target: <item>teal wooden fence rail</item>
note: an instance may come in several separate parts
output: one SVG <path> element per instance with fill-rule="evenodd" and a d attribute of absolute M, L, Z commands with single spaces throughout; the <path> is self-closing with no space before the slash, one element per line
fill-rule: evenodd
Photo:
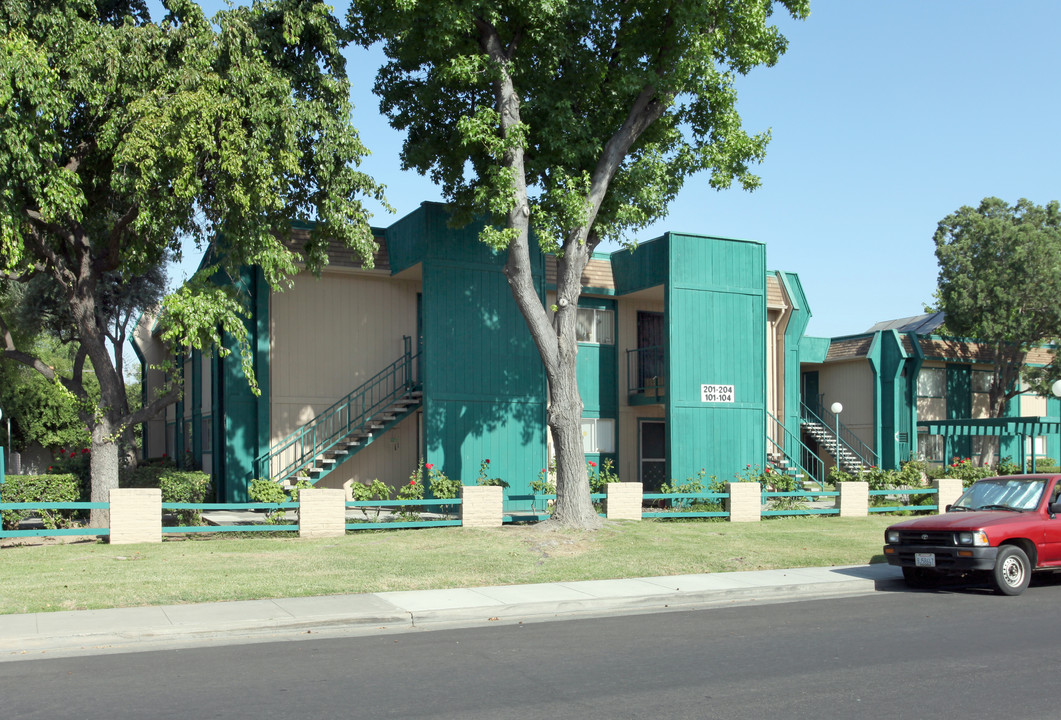
<path fill-rule="evenodd" d="M 763 491 L 762 496 L 762 502 L 764 506 L 768 506 L 771 500 L 784 499 L 793 499 L 798 503 L 802 501 L 812 501 L 818 498 L 836 498 L 841 493 L 834 491 L 797 491 L 783 492 Z M 760 512 L 762 517 L 802 516 L 815 515 L 840 515 L 840 509 L 836 507 L 804 507 L 772 508 L 768 507 Z"/>
<path fill-rule="evenodd" d="M 267 532 L 298 531 L 298 524 L 280 523 L 270 523 L 263 514 L 260 523 L 243 523 L 232 525 L 194 525 L 163 526 L 162 530 L 163 534 L 197 533 L 208 532 Z M 211 510 L 236 511 L 264 511 L 297 510 L 300 503 L 292 502 L 278 503 L 162 503 L 162 512 L 178 510 L 207 511 Z"/>
<path fill-rule="evenodd" d="M 346 502 L 347 509 L 398 508 L 400 513 L 419 514 L 421 507 L 436 507 L 447 516 L 433 519 L 406 520 L 374 522 L 370 521 L 349 523 L 345 525 L 346 530 L 371 530 L 459 526 L 463 523 L 459 517 L 455 518 L 450 517 L 463 502 L 459 499 L 420 499 L 398 500 L 356 501 Z"/>
<path fill-rule="evenodd" d="M 502 522 L 508 524 L 518 522 L 541 522 L 549 519 L 552 515 L 548 510 L 548 502 L 556 500 L 556 494 L 533 493 L 535 494 L 510 494 L 506 496 L 509 502 L 532 502 L 531 510 L 516 510 L 503 513 Z M 591 493 L 590 500 L 594 503 L 600 503 L 607 499 L 606 493 Z M 605 517 L 605 512 L 597 512 L 599 516 Z"/>
<path fill-rule="evenodd" d="M 642 518 L 659 518 L 668 519 L 691 518 L 728 518 L 731 514 L 725 510 L 691 510 L 687 508 L 700 501 L 707 503 L 719 503 L 729 499 L 730 495 L 726 493 L 646 493 L 642 496 L 644 501 L 666 501 L 670 506 L 669 510 L 656 510 L 642 511 Z"/>
<path fill-rule="evenodd" d="M 939 504 L 913 504 L 881 505 L 874 506 L 871 501 L 869 513 L 882 513 L 902 511 L 939 511 Z M 869 490 L 870 499 L 876 497 L 927 495 L 937 495 L 938 491 L 933 488 L 905 488 L 903 489 Z"/>
<path fill-rule="evenodd" d="M 106 536 L 110 534 L 109 528 L 73 527 L 75 528 L 39 528 L 8 530 L 0 529 L 0 538 L 21 537 L 78 536 Z M 75 502 L 42 502 L 40 503 L 0 503 L 0 512 L 19 510 L 43 510 L 47 511 L 62 510 L 80 510 L 109 509 L 109 503 Z"/>

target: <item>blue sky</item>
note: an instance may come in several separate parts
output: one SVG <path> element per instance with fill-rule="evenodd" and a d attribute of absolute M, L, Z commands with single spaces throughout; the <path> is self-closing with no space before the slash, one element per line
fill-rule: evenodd
<path fill-rule="evenodd" d="M 764 183 L 756 192 L 710 190 L 706 178 L 695 177 L 687 184 L 663 221 L 636 234 L 635 239 L 647 240 L 671 230 L 761 241 L 766 244 L 768 267 L 798 273 L 813 314 L 807 333 L 818 337 L 859 333 L 878 321 L 918 314 L 932 298 L 937 272 L 932 235 L 939 220 L 963 205 L 976 205 L 984 196 L 998 196 L 1012 203 L 1023 196 L 1038 204 L 1061 198 L 1061 151 L 1057 137 L 1061 107 L 1058 90 L 1061 50 L 1055 35 L 1061 24 L 1061 3 L 1054 0 L 933 0 L 812 0 L 810 18 L 801 23 L 776 15 L 790 42 L 788 52 L 774 68 L 759 68 L 739 81 L 740 110 L 748 131 L 771 129 L 773 138 L 764 161 L 757 170 Z M 355 107 L 354 122 L 372 153 L 361 168 L 387 185 L 393 216 L 376 207 L 373 224 L 386 225 L 428 200 L 442 200 L 440 191 L 429 180 L 398 168 L 402 137 L 378 113 L 378 101 L 370 92 L 382 54 L 353 48 L 347 52 Z"/>

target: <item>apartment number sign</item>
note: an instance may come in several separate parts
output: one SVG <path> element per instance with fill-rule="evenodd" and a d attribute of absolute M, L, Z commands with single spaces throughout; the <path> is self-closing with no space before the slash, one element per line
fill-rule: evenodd
<path fill-rule="evenodd" d="M 728 403 L 733 403 L 735 396 L 734 385 L 710 384 L 701 384 L 701 398 L 702 402 Z"/>

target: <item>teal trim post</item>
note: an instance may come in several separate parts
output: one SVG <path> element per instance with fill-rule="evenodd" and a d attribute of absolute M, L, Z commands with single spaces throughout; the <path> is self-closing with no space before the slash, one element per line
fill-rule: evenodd
<path fill-rule="evenodd" d="M 874 425 L 874 448 L 878 455 L 880 466 L 886 469 L 897 469 L 909 451 L 910 445 L 909 391 L 908 383 L 904 382 L 904 370 L 908 371 L 908 355 L 903 347 L 901 338 L 895 329 L 875 332 L 868 355 L 868 359 L 875 376 Z"/>
<path fill-rule="evenodd" d="M 184 393 L 175 404 L 174 423 L 174 457 L 171 459 L 176 463 L 177 467 L 182 467 L 183 458 L 185 447 L 184 418 Z M 184 353 L 179 353 L 174 356 L 175 371 L 180 379 L 182 387 L 185 380 L 184 375 Z"/>
<path fill-rule="evenodd" d="M 782 420 L 787 430 L 796 438 L 800 438 L 801 412 L 801 364 L 804 334 L 813 314 L 810 307 L 797 274 L 779 271 L 776 275 L 787 295 L 792 306 L 788 322 L 784 332 L 784 386 L 783 390 L 784 404 L 784 416 Z"/>
<path fill-rule="evenodd" d="M 202 461 L 202 410 L 202 353 L 198 350 L 193 350 L 191 359 L 192 369 L 191 383 L 192 387 L 191 413 L 192 433 L 192 446 L 191 450 L 196 468 L 201 467 Z"/>
<path fill-rule="evenodd" d="M 913 350 L 913 356 L 908 363 L 907 386 L 910 416 L 911 438 L 911 458 L 917 458 L 919 450 L 919 436 L 917 431 L 919 419 L 917 405 L 917 390 L 919 374 L 926 358 L 915 331 L 907 332 L 907 337 Z"/>

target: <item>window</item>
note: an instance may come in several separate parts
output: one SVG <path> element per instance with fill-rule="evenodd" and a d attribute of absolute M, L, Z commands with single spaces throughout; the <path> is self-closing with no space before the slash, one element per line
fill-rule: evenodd
<path fill-rule="evenodd" d="M 614 345 L 614 311 L 606 309 L 586 308 L 579 308 L 577 312 L 576 325 L 576 338 L 578 342 L 610 345 Z"/>
<path fill-rule="evenodd" d="M 1025 452 L 1030 464 L 1032 453 L 1037 459 L 1046 455 L 1046 437 L 1041 436 L 1035 437 L 1025 437 Z"/>
<path fill-rule="evenodd" d="M 592 418 L 583 418 L 581 424 L 584 454 L 615 453 L 615 420 L 602 418 L 598 419 Z"/>
<path fill-rule="evenodd" d="M 918 376 L 917 385 L 917 392 L 919 397 L 924 397 L 941 398 L 945 397 L 946 383 L 946 372 L 944 368 L 922 368 Z"/>
<path fill-rule="evenodd" d="M 989 371 L 974 370 L 972 373 L 971 386 L 972 393 L 988 393 L 993 375 L 993 373 Z"/>
<path fill-rule="evenodd" d="M 943 462 L 944 449 L 943 436 L 939 435 L 930 435 L 924 434 L 918 436 L 918 450 L 920 459 L 930 462 Z"/>

